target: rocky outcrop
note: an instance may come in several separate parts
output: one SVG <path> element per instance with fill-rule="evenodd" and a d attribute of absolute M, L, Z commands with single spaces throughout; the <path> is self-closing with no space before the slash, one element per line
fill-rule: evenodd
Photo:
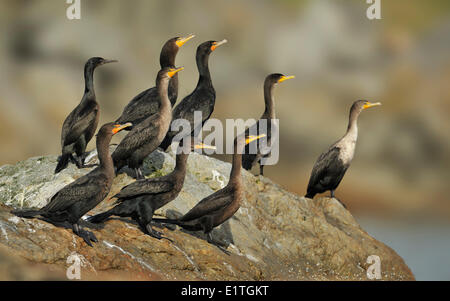
<path fill-rule="evenodd" d="M 223 225 L 213 231 L 213 237 L 228 243 L 229 255 L 207 242 L 202 234 L 167 228 L 158 229 L 173 241 L 157 240 L 142 233 L 136 224 L 129 220 L 114 218 L 106 222 L 103 228 L 92 230 L 100 241 L 91 248 L 68 229 L 59 228 L 38 219 L 27 220 L 10 215 L 10 209 L 17 208 L 42 207 L 56 191 L 90 170 L 76 170 L 73 165 L 56 176 L 53 172 L 57 157 L 51 156 L 30 159 L 13 165 L 0 167 L 0 265 L 5 272 L 0 273 L 0 279 L 30 279 L 28 269 L 35 271 L 33 279 L 64 279 L 69 266 L 68 259 L 76 257 L 81 263 L 81 279 L 242 280 L 367 280 L 368 257 L 375 254 L 381 258 L 381 272 L 383 280 L 412 280 L 414 276 L 401 258 L 390 248 L 373 238 L 359 226 L 351 214 L 337 200 L 326 198 L 310 200 L 288 192 L 265 177 L 256 177 L 243 171 L 246 190 L 246 198 L 236 215 Z M 230 170 L 230 164 L 197 154 L 191 154 L 184 188 L 177 199 L 158 211 L 158 215 L 172 217 L 184 213 L 201 199 L 226 184 Z M 174 166 L 174 155 L 157 151 L 145 161 L 144 173 L 151 177 L 168 173 Z M 134 180 L 124 173 L 118 175 L 114 182 L 111 195 L 116 193 L 125 185 Z M 107 198 L 91 214 L 107 209 L 114 201 Z"/>

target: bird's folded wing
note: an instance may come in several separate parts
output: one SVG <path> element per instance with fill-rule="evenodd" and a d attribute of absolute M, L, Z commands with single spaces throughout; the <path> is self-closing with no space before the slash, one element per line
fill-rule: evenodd
<path fill-rule="evenodd" d="M 83 133 L 95 122 L 98 109 L 97 104 L 93 102 L 88 104 L 79 111 L 75 110 L 70 114 L 66 120 L 63 125 L 62 134 L 62 145 L 69 145 L 76 142 Z"/>
<path fill-rule="evenodd" d="M 220 190 L 213 194 L 207 197 L 202 200 L 187 213 L 179 220 L 183 221 L 187 221 L 191 220 L 207 215 L 211 214 L 224 208 L 228 206 L 232 201 L 232 195 L 229 190 L 223 189 L 225 190 Z"/>
<path fill-rule="evenodd" d="M 113 197 L 124 199 L 139 196 L 139 195 L 150 194 L 154 195 L 169 192 L 174 189 L 174 183 L 167 180 L 162 180 L 149 179 L 145 180 L 137 181 L 131 184 L 126 186 L 117 194 Z"/>
<path fill-rule="evenodd" d="M 49 204 L 47 204 L 42 210 L 49 212 L 54 212 L 64 210 L 73 205 L 74 203 L 85 200 L 88 200 L 97 196 L 106 182 L 106 178 L 100 176 L 95 178 L 89 177 L 89 174 L 68 185 L 63 188 L 53 196 Z"/>

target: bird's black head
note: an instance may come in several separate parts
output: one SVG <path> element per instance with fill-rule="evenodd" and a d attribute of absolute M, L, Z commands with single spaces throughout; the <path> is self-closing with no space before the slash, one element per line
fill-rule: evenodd
<path fill-rule="evenodd" d="M 278 73 L 274 73 L 269 75 L 266 77 L 265 83 L 271 85 L 277 84 L 283 82 L 283 81 L 295 78 L 295 76 L 286 76 L 282 74 Z"/>
<path fill-rule="evenodd" d="M 160 64 L 162 68 L 167 67 L 171 67 L 175 65 L 175 58 L 178 52 L 179 48 L 181 48 L 184 44 L 196 36 L 192 34 L 185 37 L 175 37 L 170 39 L 163 45 L 160 56 Z"/>
<path fill-rule="evenodd" d="M 99 57 L 93 57 L 88 60 L 86 64 L 86 67 L 93 69 L 99 66 L 109 63 L 118 62 L 117 60 L 109 60 Z"/>
<path fill-rule="evenodd" d="M 199 45 L 197 49 L 197 56 L 202 55 L 208 55 L 222 45 L 224 45 L 228 41 L 225 39 L 221 41 L 207 41 Z"/>
<path fill-rule="evenodd" d="M 371 103 L 370 101 L 364 100 L 357 100 L 359 101 L 354 102 L 351 108 L 351 113 L 358 113 L 358 114 L 364 110 L 372 107 L 381 105 L 382 104 L 378 102 L 376 103 Z"/>

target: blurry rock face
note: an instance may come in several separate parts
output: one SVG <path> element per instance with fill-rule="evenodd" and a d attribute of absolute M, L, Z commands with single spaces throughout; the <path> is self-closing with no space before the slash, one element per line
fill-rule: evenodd
<path fill-rule="evenodd" d="M 401 258 L 391 249 L 368 235 L 356 222 L 350 213 L 335 200 L 326 198 L 313 201 L 288 192 L 264 177 L 257 178 L 243 171 L 246 190 L 246 198 L 237 214 L 223 225 L 212 232 L 215 238 L 229 243 L 230 256 L 208 243 L 202 234 L 162 228 L 162 232 L 174 242 L 156 240 L 142 233 L 136 224 L 128 220 L 110 219 L 101 230 L 93 230 L 99 241 L 92 249 L 69 230 L 56 227 L 38 219 L 27 220 L 16 217 L 9 213 L 12 208 L 24 207 L 42 207 L 58 189 L 89 171 L 75 169 L 73 165 L 58 175 L 53 175 L 57 157 L 30 158 L 13 166 L 8 165 L 0 168 L 0 260 L 1 271 L 0 279 L 30 279 L 13 273 L 27 268 L 43 265 L 54 271 L 54 278 L 61 279 L 69 265 L 66 260 L 70 255 L 80 258 L 82 279 L 242 280 L 367 280 L 368 256 L 375 255 L 380 256 L 382 280 L 412 280 L 414 276 Z M 184 213 L 203 198 L 227 183 L 231 165 L 199 154 L 191 154 L 185 185 L 178 198 L 157 213 L 169 217 Z M 174 165 L 173 155 L 156 151 L 146 160 L 144 171 L 148 176 L 158 176 L 170 172 Z M 125 185 L 134 181 L 126 174 L 119 174 L 115 180 L 111 194 L 115 194 Z M 105 200 L 91 214 L 107 209 L 112 205 L 113 200 Z M 36 272 L 34 279 L 49 279 L 48 273 Z"/>

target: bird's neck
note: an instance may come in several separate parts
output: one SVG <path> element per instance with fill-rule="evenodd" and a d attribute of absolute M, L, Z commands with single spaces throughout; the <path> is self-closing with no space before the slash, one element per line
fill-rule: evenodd
<path fill-rule="evenodd" d="M 157 82 L 157 89 L 159 96 L 160 114 L 164 114 L 168 113 L 171 114 L 171 105 L 172 107 L 170 100 L 168 96 L 168 79 L 164 79 Z"/>
<path fill-rule="evenodd" d="M 166 51 L 163 50 L 160 56 L 160 61 L 161 69 L 166 68 L 176 68 L 175 65 L 175 61 L 177 53 L 178 52 L 170 51 L 166 50 Z M 170 80 L 168 89 L 169 89 L 169 97 L 172 107 L 175 103 L 178 95 L 178 74 L 175 74 Z"/>
<path fill-rule="evenodd" d="M 189 155 L 190 154 L 181 153 L 176 155 L 176 165 L 174 170 L 178 173 L 181 174 L 185 174 L 186 172 L 187 166 L 187 162 Z"/>
<path fill-rule="evenodd" d="M 242 156 L 243 147 L 242 143 L 236 142 L 235 144 L 233 157 L 232 162 L 232 167 L 230 175 L 229 184 L 233 185 L 241 182 Z"/>
<path fill-rule="evenodd" d="M 357 123 L 359 115 L 359 112 L 355 111 L 351 111 L 349 119 L 349 122 L 346 134 L 344 137 L 355 142 L 356 142 L 358 135 L 358 128 Z"/>
<path fill-rule="evenodd" d="M 96 142 L 98 155 L 99 163 L 99 168 L 107 172 L 107 174 L 113 177 L 115 176 L 113 160 L 109 151 L 109 145 L 111 138 L 103 137 L 98 137 Z"/>
<path fill-rule="evenodd" d="M 263 118 L 271 119 L 275 119 L 276 118 L 275 113 L 275 103 L 273 93 L 275 85 L 272 83 L 267 83 L 267 81 L 264 85 L 264 90 L 265 108 L 264 115 L 263 113 Z"/>
<path fill-rule="evenodd" d="M 199 74 L 199 80 L 197 86 L 197 87 L 202 86 L 212 86 L 212 82 L 209 67 L 209 59 L 210 55 L 209 54 L 205 54 L 201 55 L 198 54 L 196 57 L 196 61 Z"/>
<path fill-rule="evenodd" d="M 95 67 L 94 67 L 91 65 L 86 65 L 85 68 L 84 72 L 85 84 L 85 94 L 88 94 L 92 96 L 95 96 L 94 85 L 94 73 Z"/>

